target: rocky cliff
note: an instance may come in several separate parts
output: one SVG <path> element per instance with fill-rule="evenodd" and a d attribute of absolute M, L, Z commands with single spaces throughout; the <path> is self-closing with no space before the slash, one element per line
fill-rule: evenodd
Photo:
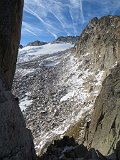
<path fill-rule="evenodd" d="M 81 86 L 84 88 L 86 95 L 87 93 L 86 98 L 83 105 L 90 109 L 91 107 L 91 111 L 89 110 L 87 111 L 89 115 L 89 113 L 94 109 L 94 103 L 96 99 L 96 98 L 99 94 L 102 86 L 102 83 L 106 77 L 111 73 L 110 69 L 116 66 L 120 61 L 120 56 L 119 52 L 120 48 L 120 43 L 119 39 L 120 35 L 119 36 L 120 30 L 120 17 L 118 16 L 107 16 L 99 19 L 97 18 L 92 19 L 83 31 L 78 42 L 76 44 L 74 48 L 75 50 L 76 57 L 79 61 L 79 69 L 88 72 L 87 74 L 89 74 L 84 81 L 83 85 Z M 76 128 L 81 128 L 81 123 L 80 121 L 69 130 L 68 135 L 76 135 L 76 130 L 79 130 Z M 78 140 L 80 136 L 77 135 Z M 81 98 L 82 102 L 83 98 Z M 84 75 L 85 77 L 85 72 Z"/>
<path fill-rule="evenodd" d="M 47 42 L 43 42 L 36 40 L 38 41 L 30 42 L 26 45 L 28 46 L 41 46 L 47 44 Z"/>
<path fill-rule="evenodd" d="M 119 109 L 120 104 L 119 97 L 119 93 L 120 87 L 119 83 L 120 67 L 119 65 L 120 61 L 120 17 L 116 16 L 115 17 L 109 16 L 105 17 L 100 18 L 102 19 L 93 18 L 83 32 L 80 38 L 80 41 L 75 45 L 77 57 L 82 58 L 80 57 L 88 52 L 89 52 L 91 56 L 91 58 L 88 62 L 88 68 L 92 67 L 92 70 L 96 72 L 100 70 L 105 72 L 104 77 L 102 81 L 100 82 L 103 82 L 102 89 L 101 88 L 101 87 L 97 90 L 101 90 L 101 91 L 99 95 L 95 101 L 94 108 L 95 108 L 93 112 L 92 119 L 90 125 L 87 126 L 85 138 L 85 143 L 87 143 L 88 148 L 95 148 L 99 150 L 102 154 L 106 155 L 110 154 L 115 150 L 117 145 L 117 155 L 119 152 L 119 138 L 120 140 L 119 133 L 120 128 L 119 125 L 119 118 L 120 120 Z M 120 158 L 118 155 L 118 159 Z"/>
<path fill-rule="evenodd" d="M 0 159 L 3 160 L 31 160 L 35 159 L 35 154 L 34 147 L 30 130 L 26 129 L 26 127 L 24 119 L 19 107 L 19 103 L 18 98 L 16 98 L 12 95 L 10 91 L 6 90 L 5 86 L 2 80 L 1 75 L 0 78 Z"/>
<path fill-rule="evenodd" d="M 19 45 L 21 28 L 22 16 L 23 0 L 2 0 L 4 1 L 0 1 L 0 159 L 3 160 L 31 160 L 35 159 L 35 155 L 34 146 L 32 141 L 32 137 L 31 133 L 26 127 L 24 119 L 18 104 L 19 102 L 18 98 L 16 98 L 12 95 L 10 91 L 14 75 L 16 64 L 17 54 Z"/>
<path fill-rule="evenodd" d="M 119 155 L 120 149 L 120 142 L 119 144 L 120 136 L 120 110 L 119 112 L 120 104 L 120 65 L 117 65 L 116 67 L 112 69 L 110 75 L 104 80 L 102 88 L 100 93 L 96 100 L 94 107 L 95 105 L 95 107 L 91 122 L 88 133 L 86 136 L 86 139 L 88 148 L 94 147 L 95 148 L 105 155 L 111 154 L 116 148 L 117 146 L 117 152 L 119 160 L 120 158 L 120 153 Z"/>
<path fill-rule="evenodd" d="M 120 53 L 119 55 L 120 49 L 120 17 L 118 16 L 107 16 L 99 19 L 97 18 L 92 19 L 84 30 L 80 37 L 80 40 L 76 43 L 76 47 L 77 56 L 80 57 L 86 53 L 90 53 L 92 66 L 93 66 L 94 70 L 104 70 L 108 71 L 111 67 L 111 66 L 119 61 L 120 61 Z M 89 62 L 88 64 L 88 69 L 91 64 Z"/>
<path fill-rule="evenodd" d="M 11 88 L 14 75 L 16 64 L 17 55 L 18 51 L 19 42 L 20 38 L 20 34 L 22 18 L 22 14 L 23 0 L 17 1 L 18 0 L 12 1 L 5 0 L 0 2 L 0 70 L 5 80 L 6 87 L 10 89 Z"/>
<path fill-rule="evenodd" d="M 79 40 L 79 36 L 61 36 L 59 37 L 54 41 L 51 43 L 61 43 L 59 42 L 68 43 L 73 43 L 73 44 L 77 42 Z"/>

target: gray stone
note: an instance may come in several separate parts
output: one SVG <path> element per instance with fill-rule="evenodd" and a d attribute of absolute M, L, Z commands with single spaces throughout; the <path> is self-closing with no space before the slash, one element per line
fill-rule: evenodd
<path fill-rule="evenodd" d="M 2 75 L 5 80 L 6 87 L 10 89 L 11 89 L 13 79 L 16 66 L 16 62 L 17 58 L 19 44 L 20 40 L 21 26 L 22 20 L 22 16 L 23 0 L 3 0 L 1 1 L 0 2 L 0 72 L 4 75 Z"/>
<path fill-rule="evenodd" d="M 36 158 L 31 132 L 26 127 L 24 119 L 19 107 L 18 103 L 18 99 L 17 99 L 12 95 L 10 90 L 12 85 L 15 69 L 18 50 L 20 38 L 21 26 L 22 18 L 23 0 L 3 0 L 1 1 L 0 2 L 0 160 L 32 160 Z"/>
<path fill-rule="evenodd" d="M 33 146 L 32 136 L 30 130 L 27 129 L 25 123 L 23 116 L 18 105 L 18 101 L 15 98 L 11 93 L 11 92 L 7 90 L 4 90 L 0 92 L 0 159 L 2 160 L 6 159 L 4 160 L 31 160 L 35 159 L 36 156 L 35 155 L 34 144 Z"/>
<path fill-rule="evenodd" d="M 95 148 L 99 150 L 102 154 L 107 155 L 111 154 L 116 148 L 116 144 L 117 146 L 117 154 L 119 155 L 118 149 L 119 150 L 120 150 L 120 146 L 118 142 L 120 138 L 120 114 L 119 110 L 120 106 L 120 102 L 119 98 L 120 96 L 120 92 L 118 92 L 119 88 L 120 76 L 119 71 L 120 73 L 120 65 L 118 65 L 118 66 L 113 69 L 112 68 L 111 74 L 107 77 L 103 83 L 103 86 L 101 91 L 99 95 L 96 100 L 95 105 L 95 109 L 92 118 L 91 123 L 89 129 L 88 135 L 88 139 L 86 139 L 88 148 L 94 147 Z M 118 87 L 116 93 L 116 81 Z M 120 160 L 120 155 L 119 158 Z"/>

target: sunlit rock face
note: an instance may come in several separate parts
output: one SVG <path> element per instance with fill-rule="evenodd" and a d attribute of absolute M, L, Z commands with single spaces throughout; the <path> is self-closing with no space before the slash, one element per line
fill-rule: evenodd
<path fill-rule="evenodd" d="M 114 16 L 116 17 L 108 16 L 107 17 L 103 17 L 100 19 L 95 18 L 92 20 L 90 22 L 83 32 L 81 36 L 80 40 L 76 45 L 75 47 L 76 51 L 76 56 L 82 59 L 82 57 L 85 53 L 89 51 L 90 55 L 87 65 L 88 64 L 87 68 L 91 70 L 94 74 L 98 72 L 103 72 L 103 78 L 101 79 L 101 83 L 103 82 L 103 87 L 102 85 L 96 90 L 100 91 L 101 90 L 100 94 L 95 101 L 93 113 L 91 122 L 90 127 L 86 128 L 86 132 L 85 137 L 87 144 L 88 148 L 92 147 L 98 149 L 103 155 L 111 154 L 116 147 L 116 145 L 117 145 L 117 150 L 119 150 L 119 144 L 118 146 L 117 143 L 118 143 L 119 139 L 119 110 L 118 112 L 119 104 L 119 74 L 120 66 L 119 68 L 120 58 L 120 43 L 119 39 L 120 35 L 120 17 Z M 98 84 L 96 82 L 94 86 L 92 83 L 94 89 L 94 87 Z M 105 79 L 104 83 L 103 81 L 103 80 Z"/>
<path fill-rule="evenodd" d="M 31 133 L 26 127 L 24 119 L 19 107 L 18 103 L 18 98 L 16 98 L 12 95 L 10 90 L 11 88 L 12 83 L 16 65 L 16 62 L 18 49 L 20 37 L 21 26 L 22 18 L 23 0 L 2 0 L 4 1 L 0 1 L 0 159 L 3 160 L 31 160 L 35 159 L 35 154 L 33 142 Z"/>
<path fill-rule="evenodd" d="M 59 37 L 51 43 L 62 43 L 60 42 L 67 43 L 73 43 L 73 44 L 77 42 L 79 40 L 79 36 L 61 36 Z"/>
<path fill-rule="evenodd" d="M 104 80 L 101 91 L 99 95 L 96 100 L 95 105 L 94 104 L 95 108 L 92 118 L 91 123 L 86 136 L 86 140 L 88 148 L 95 148 L 101 152 L 102 154 L 107 155 L 113 153 L 113 152 L 116 148 L 117 147 L 116 153 L 118 154 L 120 160 L 120 154 L 119 156 L 120 148 L 120 142 L 118 142 L 120 139 L 120 110 L 119 112 L 120 104 L 120 65 L 117 65 L 116 67 L 111 70 L 111 74 Z"/>
<path fill-rule="evenodd" d="M 120 49 L 120 39 L 119 41 L 120 33 L 120 17 L 118 16 L 107 16 L 99 19 L 96 18 L 92 19 L 85 29 L 81 35 L 80 39 L 76 45 L 75 49 L 76 47 L 77 56 L 81 58 L 81 56 L 88 52 L 90 53 L 90 63 L 88 63 L 88 68 L 90 68 L 91 64 L 92 63 L 93 64 L 92 66 L 96 71 L 99 70 L 109 70 L 109 67 L 110 69 L 112 65 L 120 61 L 120 53 L 119 55 Z"/>

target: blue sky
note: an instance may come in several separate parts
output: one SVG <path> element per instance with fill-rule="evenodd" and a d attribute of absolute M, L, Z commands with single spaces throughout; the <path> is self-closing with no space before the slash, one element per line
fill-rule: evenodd
<path fill-rule="evenodd" d="M 58 36 L 75 35 L 80 35 L 80 34 L 84 28 L 93 17 L 99 17 L 107 15 L 120 15 L 120 0 L 25 0 L 24 5 L 24 10 L 22 27 L 21 40 L 21 44 L 25 44 L 31 41 L 37 40 L 46 41 L 51 41 L 58 37 Z"/>

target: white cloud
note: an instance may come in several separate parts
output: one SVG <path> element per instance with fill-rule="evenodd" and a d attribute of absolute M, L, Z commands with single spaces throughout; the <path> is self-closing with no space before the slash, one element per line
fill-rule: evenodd
<path fill-rule="evenodd" d="M 46 0 L 25 0 L 25 3 L 24 10 L 34 16 L 38 19 L 39 19 L 40 23 L 42 23 L 47 31 L 52 35 L 54 35 L 55 38 L 56 36 L 61 30 L 68 35 L 70 35 L 70 31 L 69 33 L 68 28 L 70 29 L 74 28 L 74 32 L 76 33 L 77 32 L 76 23 L 81 19 L 82 23 L 84 18 L 83 17 L 82 8 L 81 4 L 82 6 L 81 0 L 67 0 L 66 3 L 61 0 L 52 0 L 54 1 L 49 0 L 45 1 Z M 55 26 L 53 21 L 49 21 L 51 20 L 48 18 L 50 13 L 53 15 L 56 20 L 58 24 L 58 26 L 62 26 L 61 27 L 57 27 L 57 25 Z M 71 17 L 72 17 L 72 21 L 70 23 L 67 16 L 70 16 L 68 12 L 67 14 L 66 11 L 68 8 L 69 6 Z"/>
<path fill-rule="evenodd" d="M 24 11 L 34 17 L 39 21 L 38 25 L 35 25 L 33 20 L 33 23 L 28 24 L 29 21 L 27 19 L 24 19 L 23 28 L 24 33 L 26 31 L 34 35 L 38 34 L 38 32 L 42 34 L 45 32 L 49 34 L 47 35 L 51 35 L 56 38 L 61 33 L 63 33 L 67 35 L 71 35 L 71 33 L 75 35 L 78 34 L 84 24 L 88 23 L 88 21 L 92 18 L 96 16 L 100 17 L 104 15 L 113 14 L 115 14 L 116 10 L 118 10 L 120 6 L 120 0 L 25 0 Z M 99 7 L 96 10 L 95 6 Z"/>
<path fill-rule="evenodd" d="M 74 33 L 76 34 L 78 32 L 77 29 L 76 25 L 79 23 L 82 25 L 83 23 L 84 25 L 84 19 L 82 5 L 82 0 L 70 0 L 69 9 L 70 15 L 72 19 Z"/>
<path fill-rule="evenodd" d="M 42 31 L 43 33 L 43 30 L 42 30 L 33 24 L 28 23 L 23 21 L 22 24 L 22 35 L 24 35 L 28 34 L 28 33 L 33 35 L 37 37 L 38 38 L 39 38 L 38 34 L 39 36 Z"/>

